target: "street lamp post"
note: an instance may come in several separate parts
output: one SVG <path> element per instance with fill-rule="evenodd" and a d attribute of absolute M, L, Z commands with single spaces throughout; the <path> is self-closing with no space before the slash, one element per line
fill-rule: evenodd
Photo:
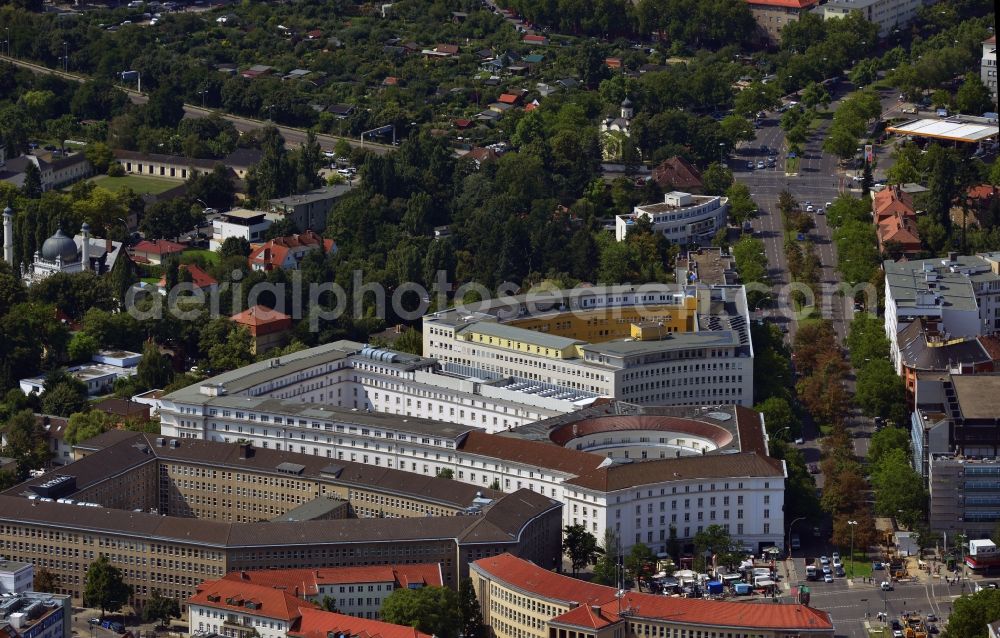
<path fill-rule="evenodd" d="M 67 42 L 64 41 L 63 43 L 64 54 L 63 58 L 64 66 L 64 72 L 68 72 L 68 47 Z"/>
<path fill-rule="evenodd" d="M 851 559 L 851 574 L 850 578 L 853 583 L 854 575 L 854 558 L 853 554 L 854 540 L 854 527 L 858 525 L 857 521 L 850 520 L 846 523 L 850 526 L 851 538 L 851 551 L 850 555 Z"/>

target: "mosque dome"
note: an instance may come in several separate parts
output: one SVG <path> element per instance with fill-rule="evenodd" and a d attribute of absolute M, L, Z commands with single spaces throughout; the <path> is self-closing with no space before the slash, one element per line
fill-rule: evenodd
<path fill-rule="evenodd" d="M 60 259 L 65 263 L 75 262 L 79 260 L 79 250 L 74 240 L 59 229 L 56 233 L 45 241 L 42 246 L 40 253 L 42 258 L 50 261 L 54 261 Z"/>

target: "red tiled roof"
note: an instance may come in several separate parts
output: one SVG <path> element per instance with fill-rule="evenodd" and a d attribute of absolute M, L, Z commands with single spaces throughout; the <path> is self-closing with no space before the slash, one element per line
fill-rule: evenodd
<path fill-rule="evenodd" d="M 454 121 L 455 127 L 462 129 L 466 128 L 472 125 L 472 120 L 464 118 L 459 118 Z"/>
<path fill-rule="evenodd" d="M 515 104 L 519 100 L 519 96 L 512 94 L 507 93 L 499 95 L 498 102 L 509 104 Z"/>
<path fill-rule="evenodd" d="M 679 156 L 675 156 L 662 161 L 653 171 L 653 178 L 661 188 L 671 188 L 683 190 L 700 189 L 703 185 L 701 174 L 695 167 Z"/>
<path fill-rule="evenodd" d="M 833 626 L 828 613 L 798 604 L 765 604 L 666 597 L 652 594 L 627 592 L 621 600 L 621 608 L 632 608 L 635 617 L 678 621 L 687 624 L 721 627 L 785 630 L 832 630 Z M 567 604 L 574 601 L 582 607 L 601 606 L 601 619 L 585 617 L 586 611 L 571 610 L 559 618 L 560 622 L 567 618 L 579 627 L 590 621 L 613 623 L 618 605 L 615 588 L 593 584 L 543 569 L 530 562 L 507 553 L 479 560 L 472 563 L 475 569 L 488 574 L 496 580 L 542 598 Z"/>
<path fill-rule="evenodd" d="M 557 617 L 553 618 L 551 622 L 556 623 L 589 629 L 600 629 L 613 624 L 620 620 L 620 616 L 616 613 L 597 607 L 596 610 L 590 605 L 581 605 Z"/>
<path fill-rule="evenodd" d="M 412 584 L 419 584 L 425 586 L 443 586 L 439 564 L 413 564 L 396 566 L 387 565 L 350 567 L 337 567 L 314 569 L 288 569 L 245 571 L 235 571 L 229 573 L 222 579 L 275 588 L 283 589 L 299 596 L 310 596 L 318 594 L 318 586 L 355 583 L 394 582 L 405 588 Z"/>
<path fill-rule="evenodd" d="M 548 443 L 501 436 L 471 430 L 459 444 L 459 449 L 469 454 L 478 454 L 576 475 L 582 474 L 595 469 L 606 460 L 603 456 L 571 449 L 564 448 Z"/>
<path fill-rule="evenodd" d="M 387 76 L 383 81 L 383 85 L 389 86 L 393 86 L 398 85 L 399 81 L 397 77 L 391 76 Z"/>
<path fill-rule="evenodd" d="M 302 233 L 283 237 L 278 237 L 254 247 L 248 257 L 248 262 L 251 266 L 255 264 L 264 264 L 267 270 L 281 267 L 284 263 L 290 249 L 304 247 L 322 247 L 323 253 L 328 253 L 333 249 L 334 243 L 332 239 L 325 239 L 310 229 Z"/>
<path fill-rule="evenodd" d="M 986 336 L 982 336 L 978 338 L 980 344 L 991 359 L 995 361 L 1000 361 L 1000 338 L 992 335 L 988 335 Z"/>
<path fill-rule="evenodd" d="M 521 40 L 528 43 L 544 43 L 548 40 L 546 36 L 537 35 L 533 34 L 528 34 L 530 35 L 525 35 Z"/>
<path fill-rule="evenodd" d="M 229 318 L 234 322 L 248 327 L 253 336 L 260 336 L 290 329 L 292 324 L 291 317 L 273 309 L 258 304 L 240 313 L 234 315 Z"/>
<path fill-rule="evenodd" d="M 196 264 L 182 264 L 178 268 L 179 272 L 188 272 L 191 276 L 192 283 L 198 288 L 207 288 L 218 284 L 218 282 L 211 276 Z M 158 286 L 162 288 L 166 286 L 166 275 L 164 274 L 158 282 Z"/>
<path fill-rule="evenodd" d="M 364 619 L 319 609 L 314 603 L 297 597 L 285 590 L 241 580 L 239 571 L 220 580 L 203 582 L 187 602 L 192 605 L 239 612 L 244 615 L 277 619 L 291 623 L 287 634 L 296 638 L 327 638 L 330 633 L 344 633 L 357 638 L 433 638 L 413 628 L 374 620 Z"/>
<path fill-rule="evenodd" d="M 161 255 L 178 253 L 183 251 L 186 247 L 181 244 L 164 239 L 158 239 L 153 241 L 144 240 L 135 245 L 132 252 L 140 253 Z"/>
<path fill-rule="evenodd" d="M 764 5 L 777 7 L 802 9 L 811 7 L 817 4 L 819 0 L 745 0 L 750 4 Z"/>
<path fill-rule="evenodd" d="M 250 615 L 284 620 L 290 622 L 298 618 L 300 607 L 311 607 L 312 603 L 297 598 L 289 593 L 270 587 L 241 582 L 235 582 L 223 579 L 215 581 L 206 581 L 197 587 L 196 593 L 187 601 L 191 604 L 236 611 Z M 255 609 L 245 606 L 250 601 L 261 605 Z"/>
<path fill-rule="evenodd" d="M 997 195 L 997 187 L 990 184 L 981 184 L 970 188 L 966 191 L 969 198 L 976 199 L 988 199 Z"/>
<path fill-rule="evenodd" d="M 287 632 L 288 636 L 299 638 L 323 638 L 340 633 L 359 638 L 434 638 L 430 635 L 420 632 L 412 627 L 397 625 L 381 621 L 365 619 L 311 608 L 300 608 L 301 616 L 297 624 Z"/>
<path fill-rule="evenodd" d="M 831 617 L 827 612 L 798 604 L 762 604 L 746 602 L 717 601 L 702 599 L 663 597 L 659 595 L 629 592 L 621 600 L 622 608 L 635 608 L 639 617 L 663 619 L 677 619 L 687 624 L 729 627 L 749 627 L 755 629 L 796 630 L 833 630 Z M 605 608 L 619 604 L 615 601 L 606 604 Z"/>

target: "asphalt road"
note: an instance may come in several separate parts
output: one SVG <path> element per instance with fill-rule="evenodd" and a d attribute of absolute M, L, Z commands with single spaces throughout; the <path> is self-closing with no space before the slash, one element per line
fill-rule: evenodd
<path fill-rule="evenodd" d="M 185 118 L 197 118 L 206 117 L 213 113 L 218 113 L 222 118 L 232 122 L 237 130 L 243 132 L 255 131 L 270 125 L 276 126 L 286 142 L 287 148 L 297 148 L 306 141 L 308 132 L 304 129 L 280 125 L 273 122 L 232 115 L 190 104 L 184 104 Z M 366 141 L 362 143 L 356 139 L 317 133 L 317 139 L 324 150 L 331 150 L 339 140 L 344 139 L 353 147 L 362 147 L 379 154 L 384 154 L 394 148 L 390 145 Z M 55 75 L 72 81 L 83 82 L 89 78 L 73 73 L 68 73 L 30 62 L 0 55 L 0 60 L 8 62 L 36 73 Z M 147 96 L 130 89 L 122 88 L 134 104 L 143 104 L 148 100 Z"/>

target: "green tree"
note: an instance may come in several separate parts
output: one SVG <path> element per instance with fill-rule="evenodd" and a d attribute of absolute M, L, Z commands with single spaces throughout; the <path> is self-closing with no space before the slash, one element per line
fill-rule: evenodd
<path fill-rule="evenodd" d="M 49 570 L 43 566 L 34 575 L 34 582 L 33 587 L 35 591 L 50 593 L 58 593 L 61 582 L 59 575 Z"/>
<path fill-rule="evenodd" d="M 171 618 L 181 618 L 180 607 L 177 599 L 162 596 L 158 589 L 154 589 L 149 599 L 142 608 L 142 618 L 144 622 L 158 622 L 159 626 L 168 626 Z"/>
<path fill-rule="evenodd" d="M 454 471 L 449 468 L 444 468 L 437 472 L 437 478 L 450 479 L 454 479 Z"/>
<path fill-rule="evenodd" d="M 967 73 L 955 96 L 955 104 L 962 113 L 973 115 L 979 115 L 997 109 L 992 93 L 982 82 L 978 73 Z"/>
<path fill-rule="evenodd" d="M 1000 617 L 1000 589 L 984 589 L 974 594 L 960 597 L 954 601 L 953 610 L 948 620 L 948 624 L 943 634 L 943 638 L 987 638 L 987 625 Z"/>
<path fill-rule="evenodd" d="M 26 163 L 25 172 L 25 176 L 21 191 L 24 196 L 29 199 L 40 199 L 42 192 L 42 188 L 41 175 L 39 167 L 30 161 Z"/>
<path fill-rule="evenodd" d="M 422 632 L 445 638 L 456 638 L 463 625 L 458 593 L 449 588 L 429 586 L 417 589 L 401 588 L 395 590 L 384 600 L 381 612 L 383 621 L 395 624 L 413 627 Z"/>
<path fill-rule="evenodd" d="M 652 568 L 656 563 L 656 557 L 653 551 L 646 545 L 642 543 L 636 543 L 631 548 L 629 552 L 624 559 L 624 566 L 627 572 L 635 579 L 649 574 Z"/>
<path fill-rule="evenodd" d="M 155 341 L 149 340 L 144 347 L 141 360 L 137 368 L 136 381 L 138 387 L 145 389 L 161 389 L 168 385 L 174 376 L 172 365 L 169 357 L 161 353 Z"/>
<path fill-rule="evenodd" d="M 800 431 L 800 423 L 788 400 L 782 397 L 770 397 L 753 407 L 764 415 L 765 426 L 769 435 L 776 438 L 782 438 L 789 440 L 796 438 Z"/>
<path fill-rule="evenodd" d="M 295 186 L 294 169 L 285 148 L 284 140 L 276 127 L 268 126 L 262 130 L 260 134 L 262 155 L 258 163 L 252 167 L 247 176 L 247 191 L 255 205 L 264 206 L 272 198 L 288 195 Z"/>
<path fill-rule="evenodd" d="M 250 350 L 251 346 L 251 337 L 249 332 L 245 327 L 234 325 L 223 341 L 211 345 L 208 351 L 208 359 L 211 370 L 216 373 L 235 369 L 253 362 Z"/>
<path fill-rule="evenodd" d="M 114 156 L 110 148 L 104 142 L 94 142 L 85 147 L 85 156 L 94 168 L 95 172 L 102 174 L 106 173 L 110 165 L 114 160 Z"/>
<path fill-rule="evenodd" d="M 713 161 L 702 174 L 703 188 L 704 192 L 709 195 L 723 195 L 733 184 L 734 180 L 732 172 L 724 165 Z"/>
<path fill-rule="evenodd" d="M 41 397 L 43 413 L 61 416 L 69 416 L 73 413 L 83 411 L 87 405 L 88 392 L 85 384 L 67 374 L 65 370 L 60 368 L 48 373 Z"/>
<path fill-rule="evenodd" d="M 618 538 L 614 530 L 609 527 L 606 529 L 601 545 L 601 551 L 600 556 L 594 564 L 593 576 L 595 582 L 606 585 L 618 586 L 618 566 L 620 547 Z"/>
<path fill-rule="evenodd" d="M 63 437 L 67 444 L 74 445 L 99 435 L 114 427 L 115 423 L 114 417 L 99 410 L 89 410 L 71 414 Z"/>
<path fill-rule="evenodd" d="M 90 361 L 91 357 L 98 351 L 99 345 L 95 339 L 90 335 L 84 332 L 77 332 L 69 341 L 67 352 L 71 362 L 81 362 Z"/>
<path fill-rule="evenodd" d="M 889 361 L 882 358 L 865 363 L 857 372 L 857 382 L 856 401 L 866 415 L 872 417 L 879 416 L 891 419 L 897 423 L 901 423 L 905 419 L 906 411 L 905 385 Z"/>
<path fill-rule="evenodd" d="M 91 563 L 86 574 L 84 596 L 85 605 L 94 608 L 100 608 L 102 618 L 106 611 L 116 612 L 126 604 L 133 593 L 133 588 L 125 582 L 122 572 L 119 568 L 110 564 L 106 556 L 102 553 L 98 559 Z"/>
<path fill-rule="evenodd" d="M 482 611 L 474 589 L 472 580 L 468 578 L 463 578 L 460 583 L 458 593 L 459 614 L 461 623 L 460 628 L 460 634 L 466 638 L 481 638 L 484 633 L 484 627 Z"/>
<path fill-rule="evenodd" d="M 908 527 L 912 527 L 923 519 L 927 509 L 927 494 L 922 477 L 910 466 L 910 459 L 906 450 L 896 448 L 884 454 L 877 465 L 872 467 L 871 483 L 875 493 L 875 508 L 877 513 L 884 516 L 895 516 Z"/>
<path fill-rule="evenodd" d="M 221 258 L 225 258 L 233 256 L 238 256 L 245 257 L 249 256 L 251 249 L 249 242 L 245 238 L 237 237 L 228 237 L 220 247 L 219 254 Z"/>
<path fill-rule="evenodd" d="M 346 159 L 350 157 L 352 149 L 350 143 L 345 139 L 341 138 L 335 143 L 333 151 L 338 159 Z"/>
<path fill-rule="evenodd" d="M 597 544 L 597 539 L 582 525 L 568 525 L 563 529 L 564 537 L 563 541 L 564 553 L 570 559 L 574 575 L 581 569 L 596 562 L 601 555 L 601 551 Z"/>
<path fill-rule="evenodd" d="M 31 409 L 21 409 L 12 415 L 2 427 L 3 437 L 6 441 L 6 445 L 3 449 L 3 455 L 15 458 L 18 462 L 18 478 L 27 478 L 27 470 L 40 468 L 50 455 L 47 446 L 47 440 L 41 427 L 36 421 Z"/>
<path fill-rule="evenodd" d="M 393 349 L 400 351 L 418 355 L 422 355 L 422 333 L 413 326 L 404 330 L 400 336 L 393 344 Z"/>
<path fill-rule="evenodd" d="M 702 558 L 706 552 L 710 552 L 715 558 L 715 563 L 722 566 L 735 567 L 739 565 L 745 553 L 741 545 L 732 538 L 725 528 L 719 525 L 710 525 L 702 531 L 697 533 L 693 540 L 697 558 Z"/>

